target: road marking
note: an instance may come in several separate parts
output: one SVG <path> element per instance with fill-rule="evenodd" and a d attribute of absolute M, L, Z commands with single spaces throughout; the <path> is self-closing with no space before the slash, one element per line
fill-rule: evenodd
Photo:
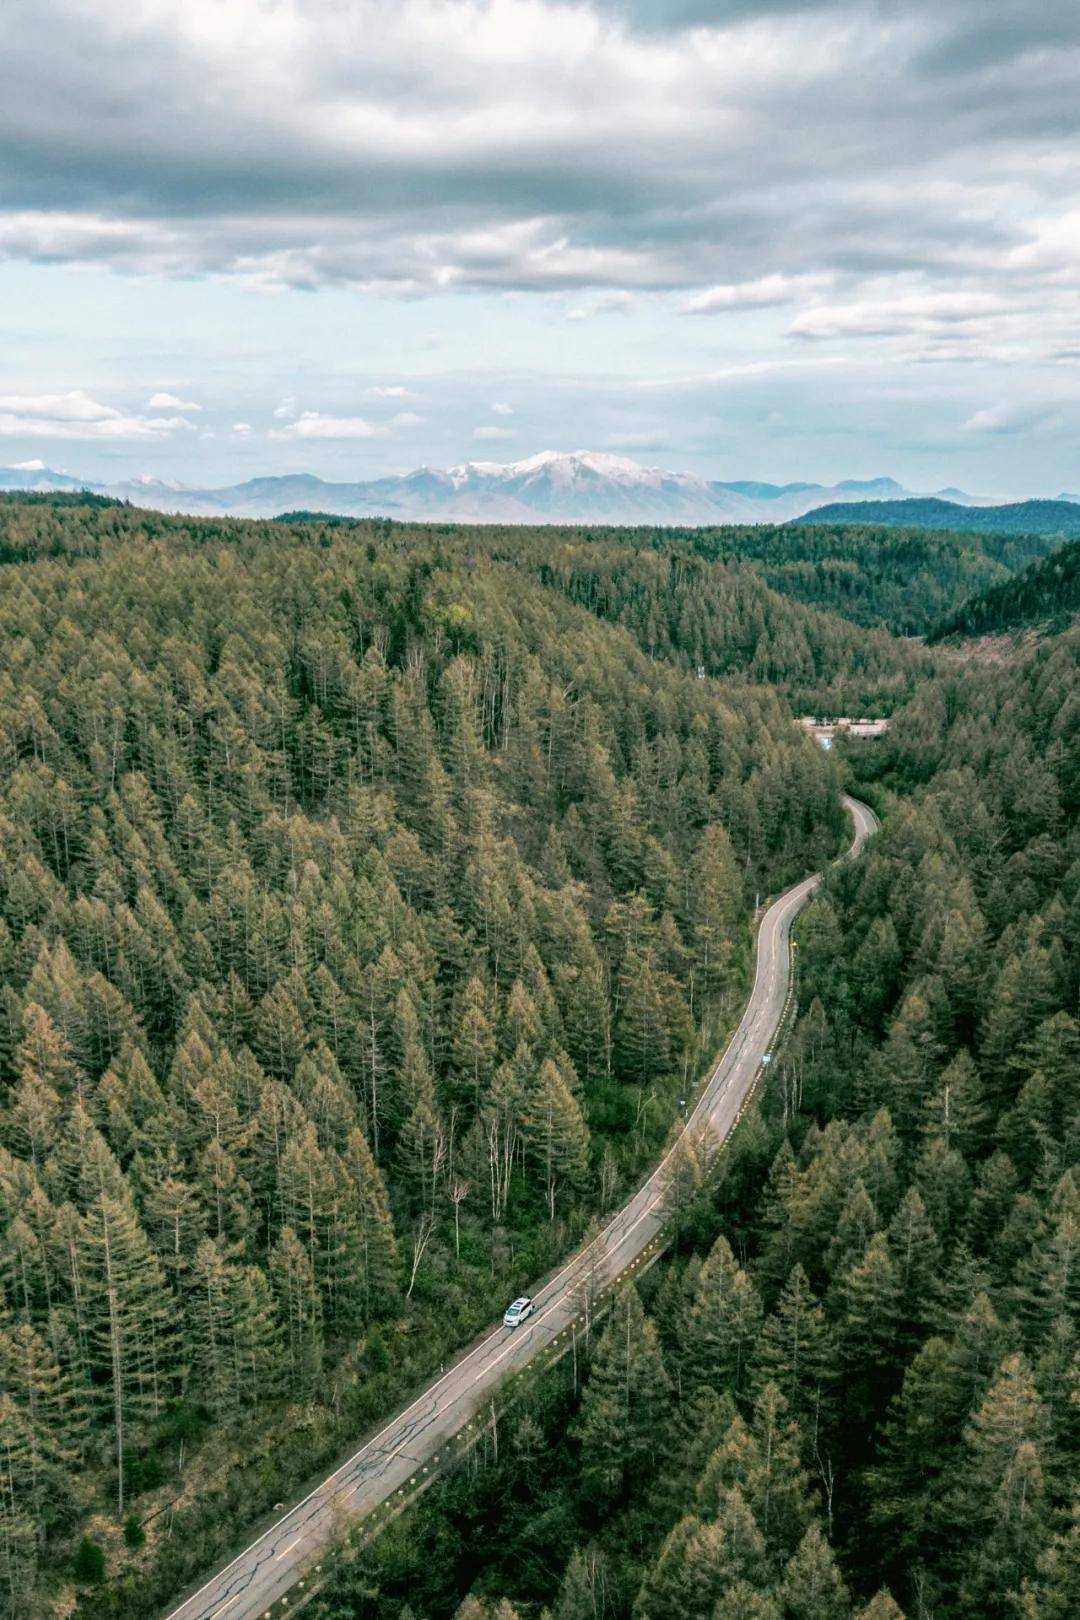
<path fill-rule="evenodd" d="M 298 1546 L 303 1538 L 303 1535 L 299 1536 L 285 1548 L 280 1552 L 275 1555 L 276 1560 L 283 1558 L 297 1546 Z"/>

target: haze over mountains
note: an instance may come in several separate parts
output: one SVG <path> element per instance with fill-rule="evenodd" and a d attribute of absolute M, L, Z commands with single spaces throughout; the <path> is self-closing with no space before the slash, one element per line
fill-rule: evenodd
<path fill-rule="evenodd" d="M 893 479 L 846 480 L 831 486 L 805 482 L 778 484 L 749 480 L 717 481 L 643 465 L 625 456 L 584 451 L 573 453 L 546 452 L 508 464 L 477 460 L 444 470 L 424 466 L 406 474 L 354 482 L 331 482 L 306 473 L 259 477 L 217 489 L 191 488 L 149 476 L 112 485 L 97 484 L 54 471 L 38 461 L 0 470 L 0 488 L 42 490 L 85 488 L 161 511 L 196 515 L 265 518 L 299 510 L 351 516 L 383 515 L 400 519 L 513 523 L 579 523 L 691 525 L 785 522 L 816 510 L 860 502 L 891 503 L 919 498 Z M 951 489 L 936 493 L 955 505 L 986 505 L 986 498 Z"/>

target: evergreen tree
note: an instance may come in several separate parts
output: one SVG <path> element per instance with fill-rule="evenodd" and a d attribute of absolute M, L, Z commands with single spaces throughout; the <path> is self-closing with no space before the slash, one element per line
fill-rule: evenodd
<path fill-rule="evenodd" d="M 832 1552 L 820 1529 L 814 1524 L 806 1532 L 785 1570 L 782 1589 L 785 1612 L 793 1620 L 846 1620 L 851 1612 L 849 1597 Z"/>
<path fill-rule="evenodd" d="M 785 1398 L 791 1411 L 815 1431 L 828 1373 L 830 1350 L 824 1314 L 811 1289 L 805 1271 L 796 1263 L 791 1272 L 773 1313 L 766 1318 L 754 1358 L 755 1377 L 760 1388 L 773 1381 Z"/>
<path fill-rule="evenodd" d="M 355 1255 L 365 1318 L 380 1314 L 393 1304 L 398 1292 L 400 1268 L 400 1258 L 384 1181 L 362 1131 L 356 1128 L 349 1135 L 344 1157 L 344 1168 L 351 1181 L 356 1229 Z"/>
<path fill-rule="evenodd" d="M 691 1388 L 704 1384 L 738 1393 L 741 1388 L 752 1348 L 756 1341 L 761 1323 L 761 1306 L 749 1277 L 736 1261 L 727 1239 L 722 1234 L 716 1241 L 700 1272 L 695 1298 L 688 1324 L 689 1335 L 684 1350 L 686 1369 L 684 1383 Z"/>
<path fill-rule="evenodd" d="M 269 1255 L 268 1266 L 270 1281 L 282 1324 L 284 1363 L 289 1393 L 301 1398 L 311 1395 L 321 1372 L 323 1361 L 323 1330 L 321 1305 L 307 1252 L 294 1231 L 285 1225 Z"/>
<path fill-rule="evenodd" d="M 560 1184 L 565 1181 L 572 1187 L 580 1185 L 587 1169 L 589 1145 L 588 1131 L 577 1103 L 555 1063 L 546 1058 L 527 1092 L 521 1124 L 522 1134 L 526 1152 L 539 1171 L 544 1188 L 550 1219 L 554 1219 L 557 1195 Z"/>
<path fill-rule="evenodd" d="M 599 1342 L 583 1394 L 575 1431 L 581 1445 L 583 1482 L 602 1499 L 611 1500 L 618 1496 L 627 1480 L 636 1470 L 648 1465 L 662 1439 L 669 1398 L 669 1385 L 654 1324 L 645 1318 L 637 1292 L 631 1285 L 619 1294 Z"/>
<path fill-rule="evenodd" d="M 169 1343 L 170 1310 L 163 1273 L 129 1203 L 103 1191 L 89 1206 L 83 1218 L 80 1241 L 87 1325 L 94 1361 L 96 1390 L 110 1412 L 116 1472 L 117 1513 L 123 1515 L 125 1500 L 125 1455 L 134 1425 L 158 1414 L 166 1397 L 171 1349 Z"/>

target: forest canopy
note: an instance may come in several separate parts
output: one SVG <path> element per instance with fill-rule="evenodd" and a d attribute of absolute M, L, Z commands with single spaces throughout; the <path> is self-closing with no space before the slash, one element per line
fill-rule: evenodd
<path fill-rule="evenodd" d="M 56 1586 L 56 1551 L 76 1581 L 106 1548 L 110 1582 L 86 1612 L 147 1613 L 233 1533 L 484 1323 L 515 1289 L 549 1266 L 659 1150 L 685 1073 L 739 994 L 754 896 L 822 864 L 843 836 L 835 766 L 799 734 L 774 691 L 740 680 L 718 683 L 644 654 L 633 636 L 510 559 L 497 537 L 265 524 L 190 524 L 114 506 L 43 502 L 0 507 L 6 565 L 0 574 L 0 1079 L 0 1346 L 6 1421 L 0 1548 L 8 1601 L 30 1607 Z"/>
<path fill-rule="evenodd" d="M 962 663 L 797 598 L 835 598 L 836 544 L 860 546 L 803 528 L 794 552 L 766 561 L 651 531 L 462 529 L 308 520 L 256 523 L 166 518 L 125 506 L 46 500 L 0 503 L 0 1601 L 16 1616 L 152 1614 L 341 1447 L 379 1420 L 617 1205 L 665 1144 L 684 1097 L 742 1003 L 754 902 L 829 861 L 845 841 L 839 787 L 851 784 L 884 814 L 884 831 L 858 863 L 833 870 L 798 925 L 798 1017 L 716 1178 L 692 1191 L 672 1249 L 554 1371 L 531 1382 L 467 1458 L 367 1551 L 349 1551 L 309 1612 L 327 1620 L 1067 1620 L 1078 1608 L 1080 1112 L 1080 630 L 1048 633 L 1004 664 Z M 924 581 L 921 612 L 977 570 L 1021 563 L 941 542 L 892 556 L 868 536 L 858 616 L 888 624 L 905 577 Z M 803 712 L 892 712 L 887 737 L 822 753 L 793 722 Z M 1057 611 L 1072 576 L 1052 557 L 1007 586 L 999 613 Z"/>

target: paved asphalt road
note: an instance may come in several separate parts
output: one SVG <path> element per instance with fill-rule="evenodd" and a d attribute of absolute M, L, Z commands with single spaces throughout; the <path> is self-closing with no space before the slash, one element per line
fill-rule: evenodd
<path fill-rule="evenodd" d="M 378 1504 L 423 1474 L 447 1439 L 476 1413 L 505 1374 L 521 1368 L 581 1316 L 584 1294 L 628 1271 L 662 1228 L 670 1153 L 583 1255 L 579 1254 L 536 1292 L 536 1314 L 518 1329 L 496 1328 L 312 1492 L 171 1613 L 167 1620 L 258 1620 L 276 1604 L 276 1617 L 290 1612 L 279 1605 L 348 1520 Z M 731 1131 L 777 1030 L 789 988 L 789 937 L 792 920 L 821 880 L 818 873 L 789 888 L 765 912 L 758 932 L 756 977 L 742 1020 L 686 1122 L 707 1153 L 715 1150 Z M 861 802 L 844 797 L 856 831 L 848 856 L 857 854 L 878 826 L 873 812 Z"/>

